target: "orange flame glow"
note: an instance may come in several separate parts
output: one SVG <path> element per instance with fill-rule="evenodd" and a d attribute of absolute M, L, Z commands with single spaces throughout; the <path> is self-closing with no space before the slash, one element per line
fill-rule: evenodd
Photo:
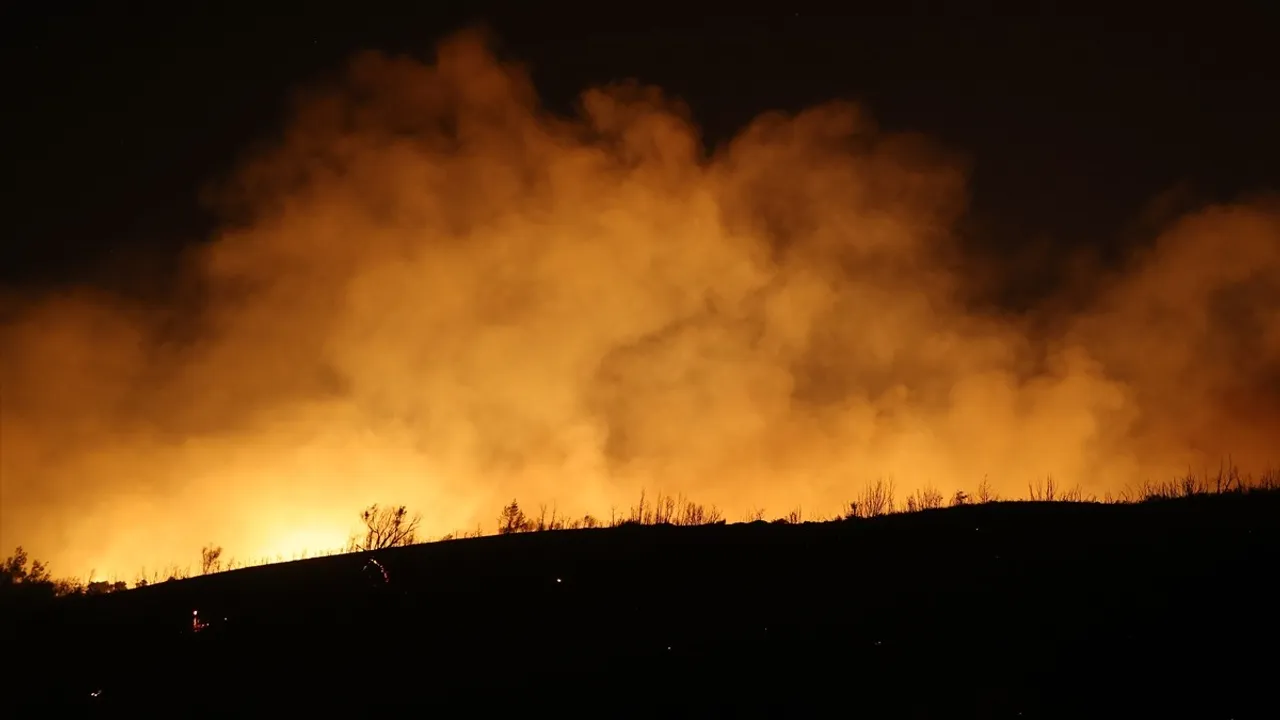
<path fill-rule="evenodd" d="M 739 517 L 747 508 L 836 510 L 869 481 L 892 476 L 900 488 L 973 489 L 983 477 L 1009 496 L 1046 474 L 1097 493 L 1218 463 L 1230 453 L 1244 469 L 1261 470 L 1280 431 L 1280 210 L 1266 200 L 1207 208 L 1173 222 L 1117 272 L 1090 271 L 1032 312 L 995 312 L 972 301 L 993 280 L 962 257 L 954 228 L 966 205 L 964 166 L 928 140 L 880 133 L 859 107 L 835 103 L 790 116 L 766 114 L 708 157 L 685 108 L 652 88 L 628 85 L 585 91 L 577 118 L 554 117 L 541 108 L 525 71 L 496 60 L 474 34 L 443 43 L 433 64 L 372 54 L 355 58 L 342 82 L 306 94 L 280 143 L 248 160 L 219 196 L 229 221 L 213 241 L 192 251 L 176 296 L 146 303 L 87 288 L 10 300 L 1 329 L 0 546 L 22 544 L 63 573 L 132 572 L 194 557 L 210 537 L 242 561 L 340 547 L 368 503 L 403 504 L 421 512 L 428 535 L 492 524 L 511 497 L 577 514 L 627 506 L 642 488 L 680 492 Z"/>

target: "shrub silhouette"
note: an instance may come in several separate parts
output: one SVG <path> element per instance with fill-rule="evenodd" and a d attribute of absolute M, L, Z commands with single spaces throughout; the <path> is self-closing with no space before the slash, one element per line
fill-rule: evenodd
<path fill-rule="evenodd" d="M 978 488 L 977 495 L 978 502 L 983 504 L 998 501 L 999 497 L 992 489 L 988 477 L 984 476 Z"/>
<path fill-rule="evenodd" d="M 642 490 L 637 503 L 624 510 L 613 506 L 607 519 L 589 515 L 570 517 L 559 514 L 555 507 L 541 506 L 535 518 L 526 513 L 515 498 L 499 512 L 497 535 L 542 531 L 653 525 L 691 526 L 727 524 L 723 514 L 715 505 L 705 506 L 678 496 L 657 495 L 653 500 Z M 774 522 L 793 524 L 867 518 L 953 506 L 1002 501 L 985 475 L 974 493 L 958 490 L 948 496 L 928 484 L 898 502 L 894 480 L 878 480 L 868 485 L 834 516 L 802 512 L 798 507 Z M 1149 481 L 1105 496 L 1104 503 L 1154 502 L 1211 495 L 1239 495 L 1280 492 L 1280 470 L 1270 469 L 1257 476 L 1243 474 L 1235 466 L 1225 465 L 1215 473 L 1187 474 L 1163 483 Z M 88 583 L 72 578 L 52 578 L 46 563 L 32 559 L 21 545 L 0 563 L 0 593 L 8 597 L 57 597 L 115 592 L 126 588 L 124 582 L 94 582 L 91 572 Z M 359 514 L 365 530 L 350 537 L 346 552 L 368 551 L 417 543 L 421 515 L 410 516 L 405 506 L 383 507 L 374 503 Z M 1029 484 L 1026 500 L 1046 502 L 1097 502 L 1078 485 L 1064 490 L 1051 475 Z M 200 573 L 207 574 L 254 564 L 271 564 L 270 558 L 247 564 L 224 559 L 222 548 L 211 543 L 201 549 Z M 185 579 L 192 574 L 187 568 L 171 567 L 160 571 L 142 572 L 133 584 L 138 587 Z M 451 533 L 440 539 L 479 538 L 486 534 L 478 525 L 475 530 Z M 765 522 L 765 509 L 755 508 L 743 515 L 742 523 Z"/>
<path fill-rule="evenodd" d="M 1051 474 L 1038 485 L 1030 483 L 1028 485 L 1029 498 L 1033 501 L 1040 502 L 1053 502 L 1058 500 L 1057 493 L 1057 487 Z"/>
<path fill-rule="evenodd" d="M 109 582 L 107 581 L 96 581 L 88 584 L 83 591 L 86 595 L 102 595 L 127 590 L 127 584 L 122 581 Z"/>
<path fill-rule="evenodd" d="M 364 537 L 352 536 L 349 550 L 356 551 L 368 551 L 414 544 L 417 540 L 417 533 L 421 520 L 421 514 L 415 514 L 410 517 L 405 506 L 384 507 L 374 504 L 365 509 L 360 516 L 365 528 Z"/>
<path fill-rule="evenodd" d="M 941 492 L 931 486 L 926 486 L 907 498 L 906 507 L 907 512 L 916 512 L 926 510 L 935 509 L 943 507 L 943 496 Z"/>
<path fill-rule="evenodd" d="M 222 565 L 220 560 L 223 550 L 221 546 L 215 546 L 211 543 L 202 549 L 201 558 L 201 574 L 208 574 L 220 571 Z"/>

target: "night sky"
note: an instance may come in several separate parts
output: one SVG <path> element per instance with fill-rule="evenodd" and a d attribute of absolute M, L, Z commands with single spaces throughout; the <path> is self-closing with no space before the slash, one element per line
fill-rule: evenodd
<path fill-rule="evenodd" d="M 1032 17 L 993 19 L 984 13 L 911 17 L 867 9 L 841 17 L 803 9 L 730 17 L 634 12 L 615 5 L 585 13 L 579 7 L 513 2 L 506 8 L 446 2 L 313 4 L 263 13 L 235 3 L 28 3 L 6 3 L 0 20 L 3 36 L 5 228 L 0 237 L 0 284 L 26 286 L 88 279 L 126 285 L 162 269 L 175 248 L 209 236 L 217 222 L 199 204 L 200 188 L 230 171 L 238 157 L 279 130 L 291 89 L 337 72 L 352 53 L 365 48 L 429 57 L 436 39 L 467 24 L 485 20 L 508 56 L 528 63 L 546 103 L 566 111 L 584 86 L 633 77 L 664 88 L 689 102 L 710 146 L 722 141 L 763 110 L 795 110 L 830 98 L 862 101 L 885 128 L 930 134 L 970 160 L 972 201 L 965 227 L 979 245 L 1003 253 L 1034 246 L 1116 248 L 1160 198 L 1175 206 L 1236 197 L 1280 186 L 1280 107 L 1273 86 L 1280 64 L 1275 3 L 1214 3 L 1208 14 L 1173 16 L 1167 7 L 1123 17 Z"/>

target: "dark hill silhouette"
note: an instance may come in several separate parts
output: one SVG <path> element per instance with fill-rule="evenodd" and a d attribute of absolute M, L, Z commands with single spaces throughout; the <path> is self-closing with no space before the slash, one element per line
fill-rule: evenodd
<path fill-rule="evenodd" d="M 238 716 L 313 711 L 369 718 L 398 707 L 419 715 L 508 714 L 691 716 L 1016 717 L 1265 717 L 1277 707 L 1277 569 L 1280 563 L 1280 492 L 1213 495 L 1127 505 L 1087 503 L 994 503 L 830 523 L 643 526 L 532 533 L 432 543 L 244 569 L 93 597 L 83 596 L 7 608 L 6 646 L 8 706 L 44 713 Z"/>

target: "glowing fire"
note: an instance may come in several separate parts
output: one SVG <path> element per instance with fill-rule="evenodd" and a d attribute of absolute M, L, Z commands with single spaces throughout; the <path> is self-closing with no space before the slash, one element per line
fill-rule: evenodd
<path fill-rule="evenodd" d="M 261 544 L 263 558 L 274 558 L 295 559 L 306 556 L 323 554 L 330 551 L 340 551 L 345 548 L 347 539 L 346 529 L 330 528 L 326 529 L 312 528 L 295 528 L 281 527 L 280 532 L 270 535 L 266 541 Z"/>
<path fill-rule="evenodd" d="M 579 118 L 554 117 L 541 108 L 525 72 L 495 60 L 475 36 L 445 42 L 433 65 L 365 54 L 342 82 L 301 102 L 280 144 L 249 161 L 225 186 L 222 198 L 235 222 L 189 255 L 175 295 L 136 301 L 84 287 L 4 301 L 0 361 L 0 547 L 22 544 L 61 573 L 131 578 L 139 569 L 197 565 L 200 548 L 213 541 L 229 560 L 251 561 L 342 547 L 368 503 L 405 504 L 424 513 L 423 535 L 493 527 L 497 512 L 514 497 L 533 514 L 543 502 L 568 515 L 625 510 L 644 488 L 684 494 L 738 519 L 751 508 L 837 512 L 868 482 L 893 477 L 903 495 L 928 482 L 945 496 L 987 480 L 1007 498 L 1047 475 L 1096 493 L 1216 465 L 1229 454 L 1248 471 L 1275 460 L 1280 350 L 1280 212 L 1263 202 L 1208 208 L 1172 223 L 1132 262 L 1107 274 L 1085 261 L 1042 306 L 993 310 L 974 299 L 998 295 L 1009 268 L 962 254 L 954 233 L 966 193 L 963 165 L 928 141 L 879 132 L 859 108 L 839 103 L 758 120 L 709 157 L 683 107 L 653 89 L 625 86 L 584 92 Z"/>

